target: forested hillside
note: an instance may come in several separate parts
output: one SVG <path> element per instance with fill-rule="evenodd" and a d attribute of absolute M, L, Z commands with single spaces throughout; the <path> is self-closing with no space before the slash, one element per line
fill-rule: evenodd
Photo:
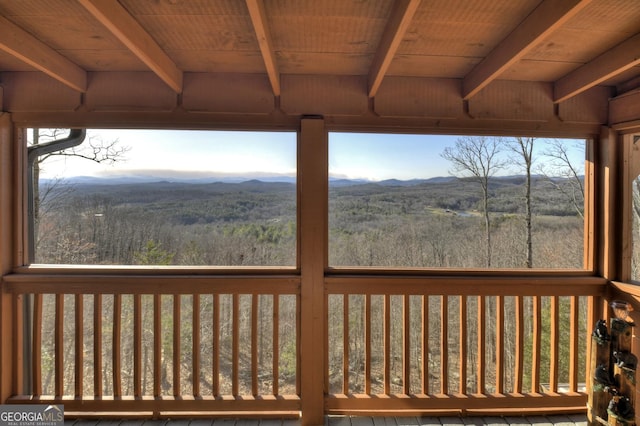
<path fill-rule="evenodd" d="M 141 183 L 112 182 L 105 180 L 98 183 L 48 182 L 49 186 L 43 185 L 37 237 L 36 263 L 115 264 L 230 265 L 295 265 L 296 237 L 296 188 L 294 183 L 260 181 L 199 183 L 162 181 Z M 437 178 L 429 180 L 367 182 L 337 180 L 330 185 L 330 264 L 339 266 L 475 267 L 482 266 L 483 227 L 479 213 L 481 197 L 475 181 L 455 178 Z M 540 177 L 534 179 L 532 198 L 535 267 L 551 268 L 582 267 L 583 221 L 575 207 L 557 187 L 559 183 Z M 497 267 L 518 268 L 523 266 L 523 177 L 492 177 L 490 188 L 492 230 L 495 236 L 493 243 Z"/>
<path fill-rule="evenodd" d="M 404 182 L 394 181 L 334 187 L 330 193 L 330 263 L 334 265 L 351 266 L 463 267 L 482 267 L 484 263 L 482 247 L 485 243 L 484 226 L 481 213 L 481 195 L 477 183 L 473 179 L 439 178 L 433 180 Z M 581 268 L 583 260 L 583 224 L 582 213 L 558 187 L 564 184 L 563 179 L 552 181 L 547 178 L 539 177 L 533 179 L 531 198 L 532 206 L 533 268 Z M 521 268 L 525 266 L 524 177 L 519 176 L 491 178 L 489 189 L 493 258 L 493 266 L 503 268 Z"/>
<path fill-rule="evenodd" d="M 49 263 L 114 264 L 233 265 L 292 265 L 295 261 L 295 185 L 290 183 L 268 183 L 257 181 L 237 183 L 213 183 L 201 184 L 161 181 L 152 183 L 112 184 L 72 184 L 56 185 L 49 193 L 41 211 L 37 250 L 37 262 Z"/>

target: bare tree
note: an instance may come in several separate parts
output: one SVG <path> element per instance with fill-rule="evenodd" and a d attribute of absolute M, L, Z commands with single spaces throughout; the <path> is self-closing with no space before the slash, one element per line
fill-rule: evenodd
<path fill-rule="evenodd" d="M 60 190 L 60 178 L 53 179 L 51 183 L 41 188 L 40 175 L 46 161 L 54 157 L 72 157 L 84 159 L 98 163 L 113 163 L 122 160 L 130 148 L 126 146 L 121 146 L 118 138 L 107 142 L 99 135 L 91 135 L 79 146 L 49 153 L 37 157 L 32 165 L 33 199 L 33 219 L 34 234 L 37 234 L 39 220 L 42 213 L 42 206 L 45 199 L 51 205 L 55 204 L 55 200 L 51 199 L 55 193 L 57 197 L 64 198 L 68 191 Z M 69 131 L 68 129 L 52 128 L 46 129 L 32 128 L 32 138 L 29 144 L 32 147 L 64 138 Z M 38 238 L 34 236 L 34 245 Z"/>
<path fill-rule="evenodd" d="M 543 153 L 549 160 L 540 169 L 540 173 L 558 190 L 568 198 L 581 218 L 584 218 L 584 183 L 582 175 L 582 168 L 572 160 L 570 154 L 571 148 L 568 141 L 556 139 L 551 144 L 550 148 Z"/>
<path fill-rule="evenodd" d="M 525 169 L 525 221 L 526 235 L 525 239 L 526 253 L 526 268 L 533 268 L 532 224 L 532 203 L 531 194 L 533 157 L 533 151 L 535 138 L 529 137 L 517 137 L 513 140 L 509 141 L 509 146 L 519 158 L 515 161 Z"/>
<path fill-rule="evenodd" d="M 47 160 L 54 157 L 74 157 L 84 159 L 98 163 L 114 163 L 123 159 L 125 155 L 130 149 L 129 147 L 120 145 L 119 139 L 106 141 L 99 135 L 90 135 L 80 146 L 50 153 L 41 156 L 34 162 L 33 169 L 35 183 L 39 182 L 40 171 Z M 59 128 L 50 129 L 32 128 L 32 139 L 29 146 L 35 146 L 40 144 L 57 140 L 65 136 L 69 129 L 59 129 Z M 36 184 L 34 195 L 38 195 L 38 189 Z"/>
<path fill-rule="evenodd" d="M 486 268 L 491 267 L 491 234 L 489 210 L 489 179 L 507 164 L 499 155 L 501 151 L 501 139 L 479 136 L 465 137 L 457 139 L 454 147 L 446 147 L 441 156 L 453 164 L 452 175 L 463 177 L 470 177 L 480 185 L 482 192 L 482 208 L 485 225 L 485 246 Z"/>

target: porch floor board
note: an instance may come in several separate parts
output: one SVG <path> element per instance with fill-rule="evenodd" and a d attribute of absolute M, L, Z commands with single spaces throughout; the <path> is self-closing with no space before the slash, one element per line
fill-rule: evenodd
<path fill-rule="evenodd" d="M 325 420 L 325 426 L 457 426 L 464 425 L 487 426 L 586 426 L 588 421 L 585 414 L 570 414 L 568 415 L 534 416 L 476 417 L 378 417 L 356 416 L 327 416 Z M 225 419 L 215 419 L 207 420 L 203 419 L 149 420 L 119 420 L 65 420 L 65 426 L 259 426 L 300 426 L 300 420 L 280 420 L 268 419 L 262 420 L 240 419 L 235 420 Z"/>

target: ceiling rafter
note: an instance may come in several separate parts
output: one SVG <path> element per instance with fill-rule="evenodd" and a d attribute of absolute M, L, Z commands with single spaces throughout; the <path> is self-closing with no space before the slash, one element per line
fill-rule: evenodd
<path fill-rule="evenodd" d="M 554 102 L 559 103 L 593 87 L 635 66 L 640 65 L 640 33 L 633 36 L 584 65 L 556 81 L 554 85 Z"/>
<path fill-rule="evenodd" d="M 5 18 L 0 16 L 0 49 L 40 71 L 41 71 L 77 91 L 82 92 L 86 92 L 87 86 L 87 72 L 12 22 Z"/>
<path fill-rule="evenodd" d="M 395 55 L 404 36 L 420 4 L 420 0 L 399 0 L 394 3 L 394 7 L 382 37 L 368 76 L 368 95 L 371 99 L 375 96 L 388 69 L 392 60 Z"/>
<path fill-rule="evenodd" d="M 147 66 L 177 93 L 182 93 L 183 77 L 182 72 L 155 41 L 127 10 L 123 8 L 117 0 L 78 0 L 85 8 Z"/>
<path fill-rule="evenodd" d="M 280 82 L 280 74 L 277 65 L 270 31 L 267 22 L 266 14 L 263 0 L 246 0 L 253 27 L 255 31 L 257 39 L 273 92 L 276 97 L 280 96 L 281 91 Z"/>
<path fill-rule="evenodd" d="M 508 68 L 523 57 L 528 51 L 534 47 L 583 9 L 592 0 L 545 0 L 535 8 L 508 36 L 497 45 L 495 49 L 468 74 L 463 80 L 463 99 L 468 100 L 498 77 Z"/>

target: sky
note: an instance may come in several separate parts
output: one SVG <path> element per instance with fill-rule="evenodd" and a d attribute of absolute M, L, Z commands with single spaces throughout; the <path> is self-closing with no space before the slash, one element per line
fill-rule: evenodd
<path fill-rule="evenodd" d="M 458 136 L 426 135 L 403 135 L 332 133 L 329 139 L 329 156 L 330 174 L 336 177 L 373 180 L 395 179 L 406 180 L 436 177 L 449 175 L 450 164 L 442 158 L 441 154 L 447 146 L 453 146 Z"/>
<path fill-rule="evenodd" d="M 190 178 L 218 176 L 245 176 L 250 178 L 277 175 L 296 176 L 296 134 L 292 132 L 251 132 L 172 130 L 136 130 L 90 129 L 87 136 L 95 141 L 118 141 L 118 146 L 127 150 L 122 159 L 113 164 L 98 164 L 85 159 L 59 157 L 48 160 L 43 166 L 41 174 L 42 178 L 54 178 L 80 176 L 125 176 L 137 175 Z M 459 136 L 437 135 L 392 135 L 365 133 L 329 133 L 329 173 L 335 178 L 362 179 L 376 181 L 388 179 L 420 179 L 451 175 L 451 164 L 441 157 L 445 147 L 453 147 Z M 584 151 L 573 153 L 576 163 L 584 161 Z M 515 169 L 503 173 L 518 173 Z"/>

